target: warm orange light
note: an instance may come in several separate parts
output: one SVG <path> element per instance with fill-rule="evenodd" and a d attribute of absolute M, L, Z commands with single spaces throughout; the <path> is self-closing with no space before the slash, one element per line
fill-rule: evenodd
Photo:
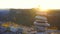
<path fill-rule="evenodd" d="M 35 9 L 40 12 L 48 12 L 48 9 L 44 8 L 46 9 L 39 8 Z"/>
<path fill-rule="evenodd" d="M 60 3 L 59 5 L 60 1 L 59 3 L 60 0 L 38 0 L 38 2 L 40 6 L 39 8 L 41 9 L 39 10 L 45 12 L 49 9 L 60 9 Z"/>

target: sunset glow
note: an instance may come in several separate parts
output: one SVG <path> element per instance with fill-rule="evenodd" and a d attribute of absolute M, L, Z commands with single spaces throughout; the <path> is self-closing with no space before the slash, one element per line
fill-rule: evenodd
<path fill-rule="evenodd" d="M 28 8 L 26 9 L 34 8 L 38 7 L 39 4 L 41 6 L 39 7 L 41 10 L 54 9 L 60 9 L 60 0 L 0 0 L 0 9 L 9 8 L 7 9 L 12 8 L 17 8 L 22 9 L 20 8 L 24 9 Z"/>

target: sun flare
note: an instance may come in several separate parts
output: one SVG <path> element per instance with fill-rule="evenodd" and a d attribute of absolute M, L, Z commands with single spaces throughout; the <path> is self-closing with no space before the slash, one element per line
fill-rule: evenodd
<path fill-rule="evenodd" d="M 35 8 L 39 5 L 41 6 L 39 7 L 42 12 L 42 10 L 53 9 L 60 9 L 60 0 L 0 0 L 0 9 L 9 8 L 14 8 L 21 9 L 21 8 L 25 9 L 28 8 L 26 9 Z"/>

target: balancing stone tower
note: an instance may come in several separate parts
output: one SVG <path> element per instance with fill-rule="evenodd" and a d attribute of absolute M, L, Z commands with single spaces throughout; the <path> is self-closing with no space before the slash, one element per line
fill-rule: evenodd
<path fill-rule="evenodd" d="M 45 34 L 44 32 L 46 32 L 46 28 L 51 25 L 49 23 L 48 25 L 47 17 L 43 15 L 45 14 L 41 13 L 43 12 L 39 12 L 35 14 L 38 14 L 35 16 L 35 20 L 34 23 L 35 29 L 38 33 L 37 34 L 39 33 L 40 34 L 40 33 Z"/>

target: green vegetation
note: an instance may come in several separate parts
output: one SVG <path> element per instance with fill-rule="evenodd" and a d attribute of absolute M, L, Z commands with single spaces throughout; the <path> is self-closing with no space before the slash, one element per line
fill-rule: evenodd
<path fill-rule="evenodd" d="M 33 25 L 35 14 L 35 13 L 34 9 L 11 9 L 9 14 L 11 21 L 16 23 L 19 24 L 27 25 L 28 26 Z"/>

